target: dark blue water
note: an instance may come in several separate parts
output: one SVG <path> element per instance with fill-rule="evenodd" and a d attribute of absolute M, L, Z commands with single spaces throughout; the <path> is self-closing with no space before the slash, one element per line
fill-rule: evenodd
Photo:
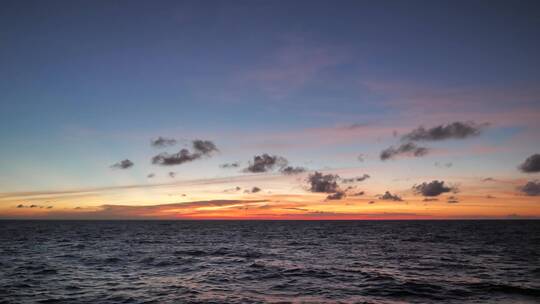
<path fill-rule="evenodd" d="M 289 303 L 539 303 L 540 295 L 540 221 L 311 221 L 305 222 L 197 221 L 0 221 L 0 303 L 258 303 L 262 302 Z"/>

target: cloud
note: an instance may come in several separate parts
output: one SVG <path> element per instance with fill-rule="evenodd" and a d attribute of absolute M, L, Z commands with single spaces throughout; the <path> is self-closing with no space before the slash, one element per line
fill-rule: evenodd
<path fill-rule="evenodd" d="M 459 199 L 457 197 L 453 196 L 449 196 L 447 200 L 447 203 L 459 203 Z"/>
<path fill-rule="evenodd" d="M 360 191 L 349 195 L 350 196 L 362 196 L 366 193 L 364 191 Z"/>
<path fill-rule="evenodd" d="M 134 163 L 128 159 L 124 159 L 126 160 L 123 160 L 110 166 L 111 168 L 116 169 L 126 169 L 130 168 L 134 166 Z"/>
<path fill-rule="evenodd" d="M 184 163 L 193 161 L 200 158 L 202 156 L 197 153 L 192 153 L 186 149 L 181 149 L 178 153 L 172 154 L 165 153 L 161 153 L 157 155 L 152 158 L 152 163 L 161 165 L 166 166 L 183 164 Z"/>
<path fill-rule="evenodd" d="M 530 156 L 519 166 L 519 168 L 522 172 L 529 173 L 533 173 L 540 172 L 540 154 L 534 154 Z"/>
<path fill-rule="evenodd" d="M 193 161 L 201 158 L 204 156 L 208 157 L 218 150 L 216 146 L 213 142 L 209 141 L 198 140 L 194 140 L 192 144 L 194 152 L 193 153 L 186 149 L 181 149 L 178 153 L 172 154 L 165 153 L 161 153 L 157 155 L 152 158 L 152 163 L 161 165 L 166 166 L 183 164 L 184 163 Z"/>
<path fill-rule="evenodd" d="M 155 174 L 153 173 L 151 173 L 147 175 L 147 178 L 154 178 L 155 176 Z"/>
<path fill-rule="evenodd" d="M 421 126 L 402 136 L 402 140 L 407 141 L 437 141 L 449 139 L 463 139 L 465 138 L 479 135 L 481 131 L 487 124 L 477 124 L 470 121 L 468 122 L 455 122 L 445 125 L 441 125 L 427 129 Z"/>
<path fill-rule="evenodd" d="M 23 208 L 37 208 L 41 209 L 45 208 L 47 209 L 51 209 L 54 207 L 52 206 L 46 206 L 33 204 L 29 205 L 27 205 L 20 204 L 15 207 L 20 209 Z"/>
<path fill-rule="evenodd" d="M 392 146 L 380 152 L 380 159 L 384 161 L 388 159 L 391 159 L 397 156 L 402 155 L 411 155 L 415 157 L 420 157 L 426 155 L 430 149 L 423 147 L 419 147 L 414 143 L 411 142 L 402 144 L 397 148 Z"/>
<path fill-rule="evenodd" d="M 358 177 L 350 178 L 346 178 L 342 179 L 342 182 L 345 183 L 361 182 L 371 177 L 369 176 L 371 175 L 365 174 L 363 175 Z"/>
<path fill-rule="evenodd" d="M 266 154 L 258 155 L 254 156 L 253 161 L 250 161 L 248 167 L 244 169 L 244 172 L 259 173 L 271 171 L 277 167 L 283 168 L 288 164 L 287 160 L 280 156 L 272 155 Z"/>
<path fill-rule="evenodd" d="M 261 191 L 261 188 L 255 186 L 254 188 L 253 186 L 250 192 L 252 193 L 256 193 Z"/>
<path fill-rule="evenodd" d="M 334 193 L 339 191 L 339 187 L 337 183 L 337 179 L 338 181 L 340 176 L 331 174 L 323 174 L 319 172 L 315 172 L 309 175 L 307 179 L 310 185 L 309 191 L 317 193 Z"/>
<path fill-rule="evenodd" d="M 360 154 L 357 156 L 357 160 L 360 162 L 364 162 L 365 158 L 364 154 Z"/>
<path fill-rule="evenodd" d="M 368 204 L 375 204 L 375 201 L 369 201 Z"/>
<path fill-rule="evenodd" d="M 438 201 L 438 199 L 436 198 L 431 198 L 427 197 L 422 200 L 425 202 Z"/>
<path fill-rule="evenodd" d="M 174 178 L 175 178 L 176 174 L 175 172 L 169 172 L 168 175 L 169 177 Z"/>
<path fill-rule="evenodd" d="M 205 140 L 195 140 L 192 142 L 193 148 L 198 153 L 204 155 L 209 155 L 213 153 L 213 152 L 217 152 L 219 151 L 215 144 L 211 141 Z"/>
<path fill-rule="evenodd" d="M 421 184 L 415 185 L 412 188 L 415 193 L 420 194 L 424 196 L 428 196 L 432 197 L 437 196 L 443 193 L 453 191 L 454 189 L 450 187 L 448 187 L 444 185 L 444 181 L 433 180 L 432 182 L 427 183 L 425 182 Z"/>
<path fill-rule="evenodd" d="M 379 196 L 379 199 L 383 200 L 396 201 L 403 201 L 401 197 L 396 194 L 396 195 L 391 194 L 389 191 L 386 191 L 384 195 Z"/>
<path fill-rule="evenodd" d="M 486 178 L 485 178 L 481 181 L 486 182 L 495 181 L 495 179 L 490 177 Z"/>
<path fill-rule="evenodd" d="M 540 181 L 536 180 L 537 181 L 530 181 L 526 184 L 523 186 L 519 187 L 519 190 L 525 194 L 525 195 L 532 196 L 540 196 Z"/>
<path fill-rule="evenodd" d="M 171 138 L 167 138 L 159 136 L 158 138 L 154 139 L 151 140 L 151 145 L 154 147 L 158 148 L 162 148 L 175 145 L 177 142 L 176 140 Z"/>
<path fill-rule="evenodd" d="M 493 199 L 497 198 L 492 195 L 489 194 L 485 196 L 487 197 L 485 198 L 489 199 Z"/>
<path fill-rule="evenodd" d="M 288 167 L 283 167 L 280 171 L 282 174 L 287 175 L 293 175 L 302 173 L 306 172 L 306 168 L 297 166 L 298 167 L 286 166 Z"/>
<path fill-rule="evenodd" d="M 339 191 L 332 194 L 330 194 L 325 198 L 328 200 L 340 200 L 346 196 L 345 192 Z"/>
<path fill-rule="evenodd" d="M 237 168 L 241 165 L 240 164 L 239 162 L 235 162 L 231 163 L 225 163 L 220 165 L 220 168 L 227 169 L 233 168 Z"/>

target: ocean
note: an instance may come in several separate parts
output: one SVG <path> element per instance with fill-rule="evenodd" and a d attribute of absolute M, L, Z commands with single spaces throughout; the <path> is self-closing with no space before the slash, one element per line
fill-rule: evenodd
<path fill-rule="evenodd" d="M 469 220 L 465 221 L 0 221 L 0 303 L 540 303 L 540 220 Z"/>

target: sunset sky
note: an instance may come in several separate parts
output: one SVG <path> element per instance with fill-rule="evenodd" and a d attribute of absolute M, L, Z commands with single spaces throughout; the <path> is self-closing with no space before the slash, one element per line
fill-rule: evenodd
<path fill-rule="evenodd" d="M 540 6 L 537 1 L 339 1 L 1 1 L 0 15 L 0 218 L 93 219 L 430 219 L 455 218 L 540 218 Z"/>

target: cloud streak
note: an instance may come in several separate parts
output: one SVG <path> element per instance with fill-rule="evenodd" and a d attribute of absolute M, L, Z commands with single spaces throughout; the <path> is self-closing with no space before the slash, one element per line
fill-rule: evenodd
<path fill-rule="evenodd" d="M 441 125 L 427 129 L 422 126 L 402 136 L 402 141 L 438 141 L 450 139 L 463 139 L 479 135 L 482 129 L 487 124 L 479 124 L 472 122 L 461 122 L 457 121 L 446 125 Z"/>
<path fill-rule="evenodd" d="M 123 160 L 112 165 L 111 164 L 111 168 L 116 169 L 126 169 L 130 168 L 134 166 L 134 163 L 128 159 L 125 159 Z"/>
<path fill-rule="evenodd" d="M 392 146 L 380 152 L 380 159 L 383 161 L 397 157 L 397 156 L 406 155 L 417 157 L 420 157 L 425 155 L 429 152 L 428 148 L 418 146 L 414 143 L 411 142 L 402 144 L 396 148 Z"/>

